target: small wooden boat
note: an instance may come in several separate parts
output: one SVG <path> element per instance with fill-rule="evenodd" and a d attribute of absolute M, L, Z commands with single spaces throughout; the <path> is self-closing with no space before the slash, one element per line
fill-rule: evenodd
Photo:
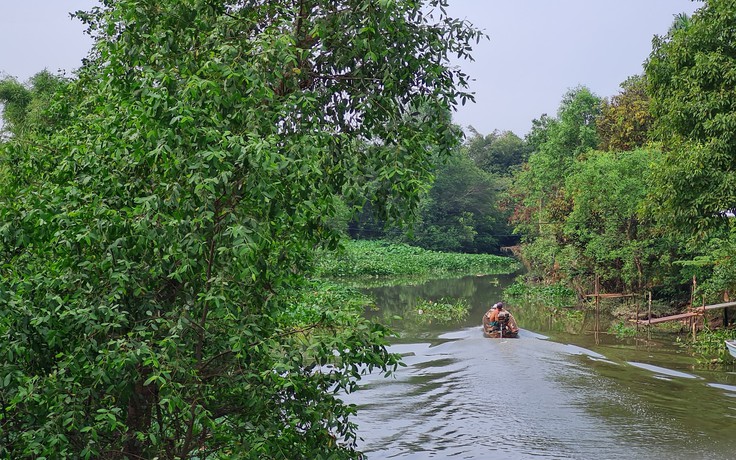
<path fill-rule="evenodd" d="M 726 341 L 725 342 L 726 346 L 730 354 L 735 358 L 736 358 L 736 340 L 728 340 Z"/>
<path fill-rule="evenodd" d="M 488 312 L 484 315 L 482 320 L 484 337 L 489 338 L 518 338 L 518 328 L 515 327 L 515 323 L 509 313 L 505 311 L 506 315 L 499 316 L 499 323 L 496 327 L 491 325 L 488 320 Z"/>

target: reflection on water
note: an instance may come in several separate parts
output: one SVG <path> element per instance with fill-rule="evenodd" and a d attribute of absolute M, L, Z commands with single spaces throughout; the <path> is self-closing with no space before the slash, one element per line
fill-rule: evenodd
<path fill-rule="evenodd" d="M 481 334 L 480 317 L 500 296 L 505 281 L 502 277 L 497 285 L 481 276 L 460 279 L 432 282 L 424 292 L 421 286 L 398 287 L 380 291 L 376 297 L 380 308 L 398 316 L 417 298 L 462 296 L 471 306 L 471 315 L 462 324 L 436 325 L 421 333 L 406 327 L 392 351 L 404 354 L 406 366 L 389 380 L 375 374 L 364 378 L 361 389 L 344 399 L 359 406 L 360 447 L 372 459 L 397 458 L 405 459 L 446 458 L 475 459 L 700 459 L 736 459 L 736 374 L 733 369 L 705 371 L 694 368 L 694 360 L 672 345 L 662 341 L 629 339 L 626 343 L 602 333 L 597 344 L 590 334 L 566 335 L 556 331 L 532 332 L 524 321 L 524 312 L 513 310 L 523 329 L 520 339 L 486 339 Z"/>
<path fill-rule="evenodd" d="M 452 324 L 435 323 L 423 324 L 420 334 L 427 336 L 436 336 L 441 333 L 449 330 L 479 324 L 482 316 L 493 304 L 501 300 L 504 287 L 513 281 L 514 275 L 490 275 L 486 276 L 468 276 L 463 278 L 430 280 L 421 284 L 370 288 L 366 290 L 375 300 L 380 309 L 369 314 L 389 323 L 400 333 L 408 332 L 410 336 L 416 333 L 416 326 L 409 321 L 412 316 L 411 311 L 420 299 L 433 301 L 437 302 L 444 298 L 466 300 L 470 307 L 469 314 L 460 321 Z M 396 321 L 396 317 L 403 318 Z"/>

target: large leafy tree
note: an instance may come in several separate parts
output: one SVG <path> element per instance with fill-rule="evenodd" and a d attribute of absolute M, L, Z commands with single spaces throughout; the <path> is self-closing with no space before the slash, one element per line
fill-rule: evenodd
<path fill-rule="evenodd" d="M 236 1 L 192 0 L 106 0 L 99 9 L 82 14 L 97 42 L 67 98 L 52 107 L 63 122 L 53 132 L 40 130 L 31 138 L 14 139 L 3 149 L 0 196 L 0 249 L 3 259 L 0 289 L 0 350 L 1 456 L 17 458 L 354 458 L 355 426 L 348 420 L 353 408 L 341 404 L 335 393 L 352 390 L 362 368 L 390 369 L 397 362 L 382 345 L 383 329 L 359 319 L 340 301 L 296 300 L 295 289 L 309 273 L 311 250 L 333 244 L 338 236 L 329 225 L 338 195 L 357 203 L 371 181 L 375 206 L 387 217 L 400 217 L 417 205 L 418 190 L 431 174 L 434 158 L 443 156 L 458 142 L 445 113 L 468 95 L 462 91 L 467 77 L 448 64 L 448 54 L 467 56 L 469 44 L 481 35 L 463 22 L 445 17 L 443 1 L 329 0 Z"/>
<path fill-rule="evenodd" d="M 736 209 L 736 108 L 736 88 L 733 77 L 736 72 L 736 36 L 734 17 L 736 2 L 732 0 L 707 1 L 690 19 L 684 15 L 678 16 L 666 36 L 655 38 L 653 49 L 646 66 L 646 76 L 654 114 L 656 118 L 655 133 L 665 149 L 662 158 L 656 163 L 654 187 L 651 194 L 652 207 L 671 231 L 682 233 L 690 237 L 689 248 L 695 256 L 681 263 L 687 268 L 701 271 L 700 284 L 712 300 L 724 292 L 733 293 L 736 288 L 736 277 L 731 269 L 736 245 L 733 214 Z"/>
<path fill-rule="evenodd" d="M 514 217 L 518 230 L 525 236 L 521 252 L 534 270 L 551 279 L 564 279 L 584 290 L 588 289 L 594 275 L 600 275 L 604 289 L 615 292 L 651 289 L 668 282 L 679 287 L 681 270 L 673 263 L 681 254 L 676 236 L 662 230 L 647 207 L 652 164 L 660 157 L 657 149 L 630 149 L 643 140 L 646 130 L 632 129 L 638 126 L 636 120 L 624 121 L 627 116 L 640 112 L 645 117 L 646 97 L 641 94 L 640 79 L 630 79 L 624 85 L 624 92 L 609 103 L 604 102 L 602 112 L 598 100 L 584 91 L 563 100 L 558 119 L 542 118 L 537 122 L 528 139 L 536 148 L 524 170 L 515 175 L 515 191 L 520 199 Z M 594 134 L 601 134 L 601 142 L 624 151 L 602 151 L 594 149 L 598 137 Z"/>
<path fill-rule="evenodd" d="M 633 151 L 617 152 L 592 152 L 585 161 L 579 162 L 566 179 L 566 197 L 572 208 L 563 225 L 564 242 L 567 258 L 563 264 L 571 276 L 590 280 L 593 274 L 599 275 L 605 289 L 611 292 L 638 291 L 658 285 L 665 279 L 672 281 L 673 272 L 672 258 L 676 244 L 673 235 L 663 234 L 650 214 L 643 211 L 648 191 L 651 163 L 660 152 L 638 149 Z"/>
<path fill-rule="evenodd" d="M 683 16 L 678 17 L 667 35 L 655 40 L 653 50 L 646 65 L 646 76 L 656 122 L 656 133 L 666 150 L 656 174 L 657 186 L 654 195 L 660 206 L 662 217 L 676 226 L 689 232 L 698 233 L 719 227 L 726 222 L 726 212 L 736 210 L 736 121 L 736 89 L 734 77 L 736 73 L 736 31 L 734 17 L 736 2 L 732 0 L 713 0 L 708 2 L 689 19 Z"/>
<path fill-rule="evenodd" d="M 600 113 L 601 100 L 587 88 L 581 87 L 570 90 L 564 95 L 556 119 L 545 116 L 536 121 L 528 139 L 529 145 L 535 148 L 523 169 L 514 175 L 514 192 L 517 198 L 514 221 L 519 225 L 518 230 L 528 235 L 540 234 L 541 228 L 539 223 L 559 222 L 566 211 L 561 196 L 565 178 L 577 160 L 581 159 L 587 151 L 597 148 L 599 140 L 597 134 L 595 122 Z"/>
<path fill-rule="evenodd" d="M 558 110 L 558 115 L 555 119 L 545 115 L 536 121 L 526 141 L 535 149 L 522 169 L 514 174 L 511 195 L 514 207 L 511 219 L 517 233 L 521 234 L 523 239 L 523 254 L 528 264 L 544 275 L 554 276 L 559 267 L 558 255 L 564 240 L 562 225 L 572 209 L 571 203 L 566 199 L 564 186 L 566 178 L 579 161 L 584 161 L 588 152 L 597 147 L 599 142 L 595 122 L 600 113 L 601 100 L 586 87 L 577 87 L 565 94 Z"/>

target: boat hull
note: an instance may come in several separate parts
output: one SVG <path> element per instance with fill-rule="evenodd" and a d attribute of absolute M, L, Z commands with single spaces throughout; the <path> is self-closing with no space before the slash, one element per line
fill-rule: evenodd
<path fill-rule="evenodd" d="M 507 327 L 504 329 L 503 333 L 499 330 L 494 328 L 487 322 L 484 316 L 483 323 L 483 333 L 484 337 L 489 338 L 518 338 L 518 331 L 513 331 Z"/>
<path fill-rule="evenodd" d="M 728 350 L 731 355 L 735 358 L 736 358 L 736 340 L 730 340 L 725 342 Z"/>
<path fill-rule="evenodd" d="M 518 338 L 518 332 L 506 331 L 502 334 L 501 335 L 501 331 L 493 331 L 485 330 L 484 328 L 484 337 L 489 338 Z"/>

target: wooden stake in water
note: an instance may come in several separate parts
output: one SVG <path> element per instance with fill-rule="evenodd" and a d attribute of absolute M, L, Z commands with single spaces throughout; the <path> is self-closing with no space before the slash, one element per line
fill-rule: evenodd
<path fill-rule="evenodd" d="M 595 341 L 597 346 L 599 343 L 599 310 L 600 306 L 599 283 L 599 275 L 596 275 L 595 284 Z"/>
<path fill-rule="evenodd" d="M 652 305 L 652 294 L 650 290 L 648 293 L 648 314 L 647 331 L 648 339 L 651 339 L 651 321 L 652 313 L 651 315 Z"/>

